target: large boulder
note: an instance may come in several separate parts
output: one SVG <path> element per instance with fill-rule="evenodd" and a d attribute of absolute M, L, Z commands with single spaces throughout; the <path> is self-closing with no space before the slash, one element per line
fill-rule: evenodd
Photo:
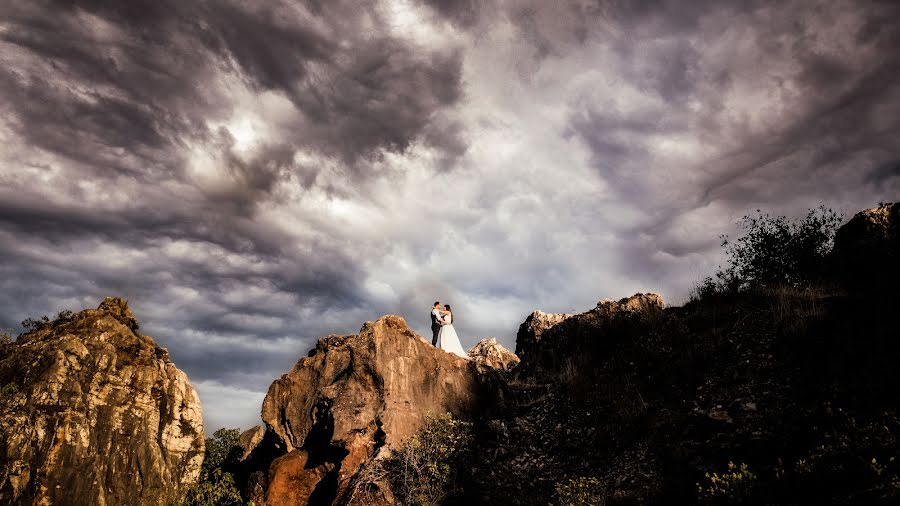
<path fill-rule="evenodd" d="M 497 342 L 496 338 L 488 338 L 480 341 L 467 351 L 467 355 L 477 364 L 503 371 L 507 371 L 511 369 L 521 361 L 517 355 L 511 352 Z"/>
<path fill-rule="evenodd" d="M 900 203 L 888 203 L 858 213 L 837 231 L 831 256 L 831 263 L 835 276 L 843 285 L 852 290 L 894 290 L 900 280 Z"/>
<path fill-rule="evenodd" d="M 47 323 L 4 346 L 0 359 L 0 380 L 4 391 L 0 405 L 0 504 L 120 505 L 162 504 L 182 491 L 197 479 L 205 450 L 200 400 L 185 374 L 170 361 L 168 353 L 149 337 L 137 333 L 138 324 L 124 299 L 108 298 L 95 310 L 87 310 Z"/>
<path fill-rule="evenodd" d="M 571 317 L 573 314 L 555 313 L 547 313 L 537 310 L 530 314 L 520 326 L 517 334 L 515 355 L 523 357 L 536 347 L 542 336 L 547 330 Z"/>
<path fill-rule="evenodd" d="M 548 315 L 538 312 L 533 313 L 521 326 L 517 340 L 517 349 L 526 349 L 526 353 L 521 353 L 522 363 L 514 371 L 520 379 L 526 378 L 530 381 L 553 381 L 573 379 L 577 376 L 587 378 L 594 365 L 594 359 L 620 340 L 632 339 L 646 328 L 645 323 L 656 318 L 666 306 L 662 297 L 655 293 L 640 293 L 617 301 L 608 299 L 601 300 L 594 309 L 575 315 Z M 535 331 L 529 329 L 536 329 L 540 331 L 535 338 Z"/>
<path fill-rule="evenodd" d="M 412 331 L 400 316 L 385 316 L 373 322 L 366 322 L 357 335 L 323 337 L 311 353 L 299 361 L 294 368 L 271 385 L 262 406 L 262 416 L 268 431 L 283 443 L 286 453 L 274 460 L 268 468 L 267 505 L 285 505 L 347 503 L 353 499 L 352 479 L 364 463 L 402 443 L 419 428 L 427 415 L 446 413 L 464 417 L 481 412 L 490 399 L 496 371 L 479 369 L 474 362 L 436 348 Z"/>

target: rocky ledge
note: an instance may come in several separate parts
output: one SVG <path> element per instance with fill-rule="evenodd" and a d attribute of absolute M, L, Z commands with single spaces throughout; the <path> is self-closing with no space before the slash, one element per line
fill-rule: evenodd
<path fill-rule="evenodd" d="M 520 361 L 519 357 L 515 354 L 511 352 L 497 342 L 496 338 L 488 338 L 480 341 L 467 351 L 470 358 L 477 364 L 502 371 L 508 371 L 517 365 Z"/>
<path fill-rule="evenodd" d="M 205 449 L 200 401 L 186 375 L 171 362 L 166 350 L 157 346 L 150 337 L 139 334 L 137 321 L 124 299 L 108 298 L 96 309 L 82 311 L 47 323 L 3 346 L 0 356 L 0 380 L 5 390 L 0 402 L 0 504 L 42 504 L 103 505 L 160 504 L 181 492 L 198 477 Z"/>
<path fill-rule="evenodd" d="M 488 412 L 498 394 L 499 383 L 496 371 L 436 348 L 412 331 L 400 316 L 384 316 L 376 321 L 365 323 L 357 335 L 323 337 L 311 352 L 271 385 L 262 407 L 262 417 L 267 426 L 267 437 L 255 436 L 259 442 L 250 454 L 278 455 L 272 446 L 280 447 L 283 454 L 261 469 L 268 469 L 264 496 L 267 505 L 328 504 L 345 504 L 353 501 L 352 481 L 362 464 L 400 444 L 420 427 L 426 416 L 447 413 L 462 417 Z M 497 349 L 491 355 L 503 355 Z"/>

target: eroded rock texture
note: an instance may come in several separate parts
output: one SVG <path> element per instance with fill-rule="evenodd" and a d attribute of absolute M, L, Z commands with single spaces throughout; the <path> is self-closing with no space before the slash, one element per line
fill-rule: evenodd
<path fill-rule="evenodd" d="M 537 310 L 530 314 L 520 326 L 517 334 L 515 354 L 520 357 L 525 356 L 535 348 L 540 340 L 544 332 L 572 316 L 571 314 L 562 314 L 547 313 Z"/>
<path fill-rule="evenodd" d="M 625 336 L 633 336 L 643 331 L 645 326 L 634 324 L 644 320 L 656 318 L 665 307 L 662 297 L 654 293 L 640 293 L 617 301 L 606 299 L 602 300 L 591 310 L 575 315 L 550 315 L 536 311 L 520 326 L 517 349 L 523 347 L 522 340 L 529 344 L 524 345 L 528 352 L 521 354 L 522 363 L 516 370 L 517 375 L 530 381 L 547 379 L 557 381 L 586 368 L 590 368 L 597 356 L 602 356 L 603 350 L 612 345 L 612 338 L 621 339 Z"/>
<path fill-rule="evenodd" d="M 86 310 L 48 324 L 22 336 L 4 348 L 0 360 L 0 381 L 5 388 L 0 404 L 0 504 L 71 505 L 112 505 L 159 504 L 182 491 L 198 477 L 204 450 L 204 437 L 200 402 L 186 375 L 170 361 L 167 351 L 137 332 L 137 322 L 124 299 L 108 298 L 95 310 Z"/>
<path fill-rule="evenodd" d="M 497 342 L 496 338 L 488 338 L 480 341 L 471 348 L 467 352 L 471 359 L 477 364 L 504 371 L 508 371 L 520 362 L 520 360 L 517 355 L 511 352 Z"/>
<path fill-rule="evenodd" d="M 274 461 L 268 469 L 267 505 L 327 504 L 348 502 L 352 495 L 350 481 L 362 464 L 382 449 L 400 444 L 419 428 L 426 415 L 449 412 L 460 417 L 482 411 L 481 402 L 491 397 L 491 380 L 496 375 L 481 373 L 473 362 L 435 348 L 427 341 L 411 331 L 403 319 L 397 316 L 385 316 L 374 322 L 366 322 L 358 335 L 342 336 L 333 335 L 321 339 L 309 356 L 301 359 L 294 368 L 271 385 L 262 407 L 262 417 L 270 432 L 283 441 L 287 453 Z"/>

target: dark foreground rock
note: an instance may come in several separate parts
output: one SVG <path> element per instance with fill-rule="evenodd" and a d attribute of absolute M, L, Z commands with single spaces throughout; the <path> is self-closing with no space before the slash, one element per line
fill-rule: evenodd
<path fill-rule="evenodd" d="M 166 350 L 157 346 L 151 338 L 137 333 L 137 322 L 124 299 L 107 298 L 96 310 L 86 310 L 44 325 L 5 346 L 0 357 L 0 384 L 5 389 L 0 404 L 0 504 L 69 505 L 119 505 L 160 504 L 178 495 L 197 478 L 205 451 L 200 400 L 185 375 L 171 361 Z"/>
<path fill-rule="evenodd" d="M 876 292 L 867 294 L 874 298 L 883 296 L 894 291 L 900 282 L 900 203 L 887 203 L 877 207 L 859 212 L 846 224 L 839 229 L 835 237 L 834 247 L 831 254 L 832 274 L 840 284 L 855 292 Z"/>
<path fill-rule="evenodd" d="M 516 348 L 515 352 L 518 357 L 524 357 L 537 346 L 544 332 L 572 316 L 571 314 L 557 313 L 547 313 L 537 310 L 530 314 L 526 319 L 519 327 L 516 339 Z"/>

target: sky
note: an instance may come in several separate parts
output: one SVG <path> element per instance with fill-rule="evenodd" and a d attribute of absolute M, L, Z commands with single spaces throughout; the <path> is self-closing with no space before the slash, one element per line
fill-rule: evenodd
<path fill-rule="evenodd" d="M 400 314 L 421 335 L 429 335 L 429 308 L 435 300 L 451 304 L 464 347 L 490 336 L 512 349 L 518 326 L 532 310 L 580 313 L 601 300 L 654 290 L 676 305 L 722 261 L 720 234 L 736 234 L 739 217 L 758 210 L 795 217 L 820 204 L 851 214 L 900 197 L 900 7 L 895 1 L 700 1 L 386 0 L 380 1 L 0 0 L 0 326 L 16 334 L 25 318 L 96 306 L 107 295 L 127 297 L 145 332 L 166 348 L 200 393 L 207 429 L 253 426 L 268 386 L 327 334 L 350 334 L 383 314 Z"/>

